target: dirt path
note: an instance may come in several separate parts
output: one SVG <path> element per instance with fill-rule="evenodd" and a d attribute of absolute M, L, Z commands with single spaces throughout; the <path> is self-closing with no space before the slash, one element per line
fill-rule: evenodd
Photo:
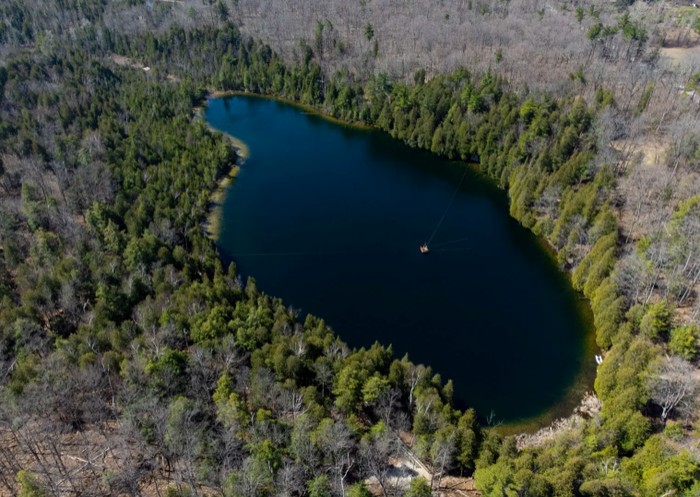
<path fill-rule="evenodd" d="M 147 73 L 151 71 L 151 68 L 135 60 L 125 56 L 116 54 L 112 54 L 112 55 L 108 57 L 112 62 L 118 66 L 123 67 L 131 68 L 132 69 L 141 70 Z M 166 74 L 166 79 L 171 82 L 176 83 L 180 82 L 179 78 L 172 74 Z"/>
<path fill-rule="evenodd" d="M 431 467 L 420 460 L 412 451 L 410 447 L 414 438 L 410 433 L 402 432 L 400 436 L 401 442 L 401 455 L 389 461 L 389 469 L 385 485 L 394 489 L 403 490 L 407 489 L 413 479 L 421 477 L 430 483 L 434 484 L 439 480 Z M 434 489 L 434 495 L 445 497 L 481 497 L 475 486 L 474 480 L 470 477 L 444 476 L 439 481 L 439 486 Z M 382 495 L 382 490 L 376 478 L 372 477 L 365 481 L 373 495 Z"/>

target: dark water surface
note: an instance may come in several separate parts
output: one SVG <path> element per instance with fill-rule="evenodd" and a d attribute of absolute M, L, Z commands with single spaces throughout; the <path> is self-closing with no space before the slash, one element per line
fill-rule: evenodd
<path fill-rule="evenodd" d="M 418 248 L 434 231 L 464 173 L 464 166 L 410 148 L 380 132 L 351 129 L 308 114 L 298 108 L 271 100 L 243 96 L 209 100 L 205 118 L 210 125 L 243 140 L 251 152 L 225 201 L 219 246 L 225 260 L 235 260 L 242 275 L 255 277 L 261 290 L 284 299 L 287 304 L 321 317 L 350 345 L 392 344 L 397 357 L 408 353 L 412 360 L 429 365 L 445 379 L 453 379 L 458 402 L 475 407 L 483 417 L 494 411 L 497 420 L 511 421 L 534 417 L 559 405 L 573 386 L 589 381 L 593 353 L 588 346 L 584 305 L 534 236 L 509 216 L 506 195 L 477 172 L 468 170 L 431 245 L 430 255 L 420 255 Z"/>

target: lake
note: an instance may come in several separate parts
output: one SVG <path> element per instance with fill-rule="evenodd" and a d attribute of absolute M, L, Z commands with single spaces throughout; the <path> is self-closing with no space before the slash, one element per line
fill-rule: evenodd
<path fill-rule="evenodd" d="M 322 317 L 351 347 L 369 346 L 376 341 L 393 345 L 394 354 L 431 366 L 444 380 L 453 379 L 456 404 L 475 407 L 483 418 L 493 412 L 495 420 L 511 423 L 543 415 L 547 418 L 566 413 L 592 383 L 594 372 L 592 333 L 587 307 L 539 240 L 509 216 L 507 195 L 473 168 L 413 149 L 381 132 L 341 126 L 291 105 L 259 97 L 238 96 L 227 99 L 210 99 L 204 117 L 210 125 L 247 143 L 250 154 L 230 189 L 223 206 L 219 247 L 224 261 L 235 261 L 242 276 L 254 276 L 260 289 L 303 312 Z M 418 247 L 434 234 L 428 254 L 421 254 Z"/>

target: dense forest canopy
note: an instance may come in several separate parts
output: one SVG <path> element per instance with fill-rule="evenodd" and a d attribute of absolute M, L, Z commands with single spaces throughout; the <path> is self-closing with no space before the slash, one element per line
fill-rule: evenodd
<path fill-rule="evenodd" d="M 0 433 L 0 493 L 11 495 L 145 495 L 308 496 L 391 494 L 422 496 L 444 491 L 449 475 L 473 476 L 477 489 L 486 496 L 695 495 L 700 491 L 697 429 L 700 250 L 700 68 L 697 56 L 700 16 L 691 5 L 675 6 L 667 2 L 600 2 L 472 1 L 438 4 L 373 0 L 353 2 L 178 2 L 74 0 L 43 2 L 8 0 L 0 5 Z M 478 422 L 476 413 L 452 407 L 452 383 L 380 344 L 351 351 L 319 317 L 300 320 L 293 308 L 241 280 L 234 265 L 223 268 L 214 245 L 201 228 L 213 188 L 237 159 L 233 145 L 194 116 L 210 90 L 246 91 L 289 98 L 344 120 L 372 125 L 411 145 L 454 159 L 479 159 L 481 170 L 509 193 L 512 216 L 549 242 L 594 310 L 597 342 L 605 355 L 594 386 L 602 410 L 545 438 L 518 441 Z M 388 462 L 415 456 L 429 465 L 427 477 L 396 488 Z"/>

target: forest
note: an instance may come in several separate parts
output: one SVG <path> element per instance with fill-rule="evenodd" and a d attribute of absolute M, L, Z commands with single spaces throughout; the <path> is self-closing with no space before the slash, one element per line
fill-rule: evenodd
<path fill-rule="evenodd" d="M 668 49 L 692 49 L 700 37 L 699 12 L 664 2 L 541 4 L 537 2 L 461 2 L 431 10 L 418 2 L 327 3 L 327 19 L 312 18 L 313 2 L 164 2 L 73 0 L 45 3 L 8 0 L 0 6 L 0 489 L 2 495 L 326 496 L 402 495 L 420 497 L 446 492 L 442 480 L 456 475 L 472 478 L 479 494 L 489 496 L 691 496 L 700 494 L 698 334 L 700 266 L 700 104 L 700 67 L 692 54 L 677 65 L 668 64 Z M 224 267 L 203 226 L 213 189 L 236 161 L 236 149 L 224 136 L 207 128 L 195 111 L 212 91 L 249 92 L 292 100 L 344 121 L 374 126 L 405 142 L 452 159 L 478 161 L 480 170 L 509 193 L 511 216 L 548 242 L 593 309 L 597 344 L 605 355 L 594 385 L 601 411 L 545 439 L 523 444 L 493 427 L 478 413 L 453 407 L 451 382 L 381 344 L 351 350 L 319 316 L 302 319 L 292 307 L 240 278 L 234 264 Z M 415 478 L 407 488 L 393 485 L 390 463 L 409 451 L 431 468 L 430 479 Z M 558 57 L 543 48 L 559 37 L 568 39 Z M 479 25 L 462 39 L 451 33 L 465 25 Z M 541 39 L 537 21 L 554 26 Z M 404 14 L 412 22 L 396 27 Z M 526 63 L 531 54 L 543 63 Z"/>

